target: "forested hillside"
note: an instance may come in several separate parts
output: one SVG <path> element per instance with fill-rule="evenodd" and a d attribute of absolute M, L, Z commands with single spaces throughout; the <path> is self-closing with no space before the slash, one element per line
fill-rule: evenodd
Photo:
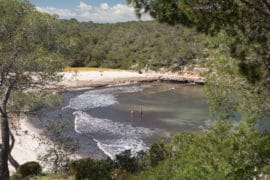
<path fill-rule="evenodd" d="M 192 0 L 188 1 L 178 0 L 171 1 L 157 0 L 126 0 L 136 9 L 139 16 L 141 12 L 147 12 L 158 21 L 142 22 L 133 22 L 110 24 L 98 24 L 90 22 L 80 22 L 74 19 L 68 20 L 60 20 L 56 17 L 36 11 L 35 7 L 26 0 L 0 0 L 0 90 L 1 100 L 0 104 L 1 124 L 0 179 L 9 179 L 9 172 L 8 161 L 18 170 L 12 179 L 31 179 L 32 175 L 43 175 L 39 163 L 35 162 L 28 162 L 20 166 L 12 156 L 11 152 L 15 142 L 9 126 L 11 122 L 10 112 L 25 103 L 21 98 L 34 99 L 33 95 L 29 94 L 35 87 L 44 93 L 47 85 L 60 79 L 57 75 L 64 66 L 87 67 L 103 67 L 140 70 L 149 68 L 155 70 L 165 67 L 169 70 L 179 70 L 183 65 L 203 63 L 208 58 L 207 64 L 211 71 L 205 75 L 205 93 L 211 109 L 211 123 L 207 130 L 196 132 L 187 132 L 163 139 L 150 146 L 149 150 L 138 152 L 136 156 L 132 156 L 130 149 L 117 155 L 113 162 L 112 159 L 97 161 L 88 158 L 70 162 L 62 161 L 55 155 L 58 162 L 54 161 L 55 168 L 52 176 L 59 176 L 59 179 L 165 179 L 262 179 L 270 174 L 270 130 L 269 126 L 270 112 L 270 0 L 251 0 L 223 1 L 219 0 L 203 1 Z M 63 129 L 57 127 L 57 136 L 61 137 Z M 54 147 L 53 152 L 62 153 L 60 148 Z M 65 145 L 67 141 L 61 139 L 60 145 Z M 48 176 L 43 179 L 53 179 Z M 57 163 L 62 164 L 60 168 Z"/>
<path fill-rule="evenodd" d="M 149 22 L 132 22 L 112 24 L 98 24 L 90 22 L 79 22 L 74 19 L 70 20 L 61 20 L 58 29 L 60 35 L 58 40 L 60 48 L 60 52 L 64 55 L 67 65 L 77 67 L 103 67 L 127 69 L 137 69 L 148 68 L 156 70 L 162 67 L 170 67 L 174 70 L 178 70 L 179 65 L 183 65 L 189 63 L 194 63 L 194 59 L 201 59 L 207 56 L 206 45 L 206 37 L 200 33 L 196 32 L 194 29 L 186 28 L 180 25 L 175 27 L 153 21 Z"/>

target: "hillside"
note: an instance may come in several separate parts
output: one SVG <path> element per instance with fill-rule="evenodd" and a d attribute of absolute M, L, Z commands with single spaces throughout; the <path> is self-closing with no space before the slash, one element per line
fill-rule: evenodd
<path fill-rule="evenodd" d="M 105 67 L 110 68 L 133 69 L 138 70 L 144 68 L 149 68 L 155 70 L 164 67 L 170 67 L 174 70 L 179 70 L 179 65 L 182 65 L 194 63 L 197 58 L 201 59 L 207 57 L 207 52 L 205 51 L 206 43 L 206 36 L 192 29 L 181 26 L 170 26 L 166 24 L 161 24 L 154 21 L 144 22 L 133 22 L 110 24 L 98 24 L 90 22 L 79 22 L 74 19 L 70 20 L 61 20 L 58 28 L 58 32 L 60 35 L 58 40 L 60 52 L 63 54 L 66 60 L 66 65 L 77 67 Z"/>

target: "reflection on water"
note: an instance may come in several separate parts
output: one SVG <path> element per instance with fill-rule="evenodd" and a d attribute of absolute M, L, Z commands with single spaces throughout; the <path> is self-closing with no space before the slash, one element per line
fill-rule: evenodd
<path fill-rule="evenodd" d="M 80 153 L 94 157 L 100 156 L 100 151 L 113 158 L 117 154 L 124 150 L 131 149 L 133 153 L 147 149 L 153 141 L 161 135 L 184 131 L 190 131 L 199 130 L 206 127 L 209 115 L 208 108 L 203 94 L 203 90 L 201 86 L 188 85 L 168 83 L 152 83 L 139 85 L 104 88 L 90 90 L 67 92 L 64 94 L 65 102 L 62 107 L 46 110 L 43 114 L 50 119 L 57 118 L 54 114 L 61 114 L 62 119 L 72 121 L 74 126 L 67 134 L 71 135 L 79 141 L 81 145 Z"/>

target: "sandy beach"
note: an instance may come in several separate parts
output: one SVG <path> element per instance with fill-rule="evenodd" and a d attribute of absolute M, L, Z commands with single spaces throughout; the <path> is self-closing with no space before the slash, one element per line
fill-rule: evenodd
<path fill-rule="evenodd" d="M 21 114 L 18 118 L 17 125 L 16 123 L 17 128 L 16 130 L 12 129 L 12 132 L 15 138 L 15 143 L 14 147 L 12 151 L 12 155 L 16 161 L 17 160 L 20 164 L 22 164 L 29 161 L 37 161 L 38 157 L 39 154 L 45 151 L 46 151 L 47 145 L 43 144 L 41 144 L 39 140 L 37 138 L 42 132 L 41 130 L 34 127 L 28 119 L 26 115 L 22 113 Z M 16 171 L 15 170 L 10 164 L 10 170 L 12 173 Z"/>
<path fill-rule="evenodd" d="M 61 82 L 57 84 L 57 89 L 69 90 L 73 89 L 104 86 L 112 85 L 129 84 L 141 82 L 148 82 L 161 80 L 162 81 L 173 81 L 183 83 L 191 83 L 204 84 L 204 79 L 200 75 L 201 71 L 202 72 L 206 70 L 201 68 L 201 69 L 197 68 L 197 70 L 189 71 L 184 71 L 180 73 L 173 73 L 165 72 L 167 73 L 153 72 L 148 72 L 140 73 L 133 71 L 92 71 L 70 72 L 64 72 L 59 74 L 63 77 Z"/>
<path fill-rule="evenodd" d="M 200 76 L 200 72 L 194 72 L 172 73 L 162 73 L 150 72 L 139 74 L 141 73 L 130 71 L 84 71 L 80 72 L 63 72 L 59 74 L 63 76 L 63 80 L 54 87 L 59 90 L 70 90 L 82 88 L 87 88 L 105 86 L 110 85 L 129 84 L 141 82 L 148 82 L 160 80 L 169 81 L 177 81 L 183 83 L 192 83 L 203 84 L 204 82 L 203 78 Z M 42 133 L 42 130 L 34 127 L 29 120 L 26 115 L 22 114 L 19 118 L 18 123 L 20 128 L 18 131 L 12 130 L 16 140 L 16 142 L 12 152 L 13 157 L 21 164 L 30 161 L 37 161 L 39 154 L 43 152 L 48 148 L 45 144 L 41 144 L 36 137 Z M 11 173 L 15 171 L 13 167 L 10 166 Z"/>

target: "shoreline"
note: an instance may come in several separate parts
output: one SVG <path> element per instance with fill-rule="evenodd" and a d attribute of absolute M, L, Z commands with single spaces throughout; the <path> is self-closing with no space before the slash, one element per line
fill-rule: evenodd
<path fill-rule="evenodd" d="M 200 85 L 204 85 L 204 80 L 198 72 L 167 73 L 148 72 L 140 74 L 140 73 L 132 71 L 111 71 L 92 71 L 70 72 L 66 72 L 58 73 L 64 78 L 56 85 L 49 85 L 48 88 L 55 92 L 59 92 L 93 88 L 111 86 L 126 85 L 146 82 L 150 82 L 161 81 L 168 82 L 187 83 Z M 31 122 L 31 120 L 27 114 L 24 114 L 16 119 L 18 126 L 20 130 L 18 131 L 12 130 L 15 138 L 15 144 L 12 153 L 13 157 L 21 164 L 30 161 L 38 161 L 38 155 L 43 152 L 45 152 L 49 145 L 41 144 L 40 143 L 37 137 L 43 136 L 42 135 L 43 130 L 35 127 Z M 10 172 L 14 174 L 15 169 L 10 165 Z M 27 131 L 27 133 L 23 132 Z"/>
<path fill-rule="evenodd" d="M 125 70 L 117 71 L 109 71 L 111 70 L 103 71 L 88 71 L 74 72 L 76 71 L 58 73 L 63 77 L 62 81 L 56 84 L 50 86 L 49 89 L 52 89 L 58 92 L 61 92 L 69 90 L 87 89 L 92 88 L 111 86 L 122 85 L 126 85 L 147 82 L 153 82 L 157 81 L 172 82 L 187 84 L 204 85 L 205 82 L 203 77 L 200 74 L 205 71 L 203 68 L 203 70 L 191 71 L 185 71 L 178 73 L 168 73 L 150 72 L 140 73 L 133 71 L 123 71 Z"/>
<path fill-rule="evenodd" d="M 31 122 L 27 114 L 23 113 L 22 113 L 17 117 L 16 122 L 16 129 L 11 129 L 12 134 L 13 133 L 15 140 L 14 148 L 13 148 L 11 153 L 15 160 L 17 160 L 20 165 L 30 161 L 38 161 L 38 156 L 49 148 L 48 145 L 43 144 L 37 139 L 42 136 L 42 134 L 43 130 L 41 129 L 35 128 L 33 124 Z M 11 174 L 16 172 L 15 171 L 14 166 L 13 168 L 9 162 L 9 167 Z"/>

